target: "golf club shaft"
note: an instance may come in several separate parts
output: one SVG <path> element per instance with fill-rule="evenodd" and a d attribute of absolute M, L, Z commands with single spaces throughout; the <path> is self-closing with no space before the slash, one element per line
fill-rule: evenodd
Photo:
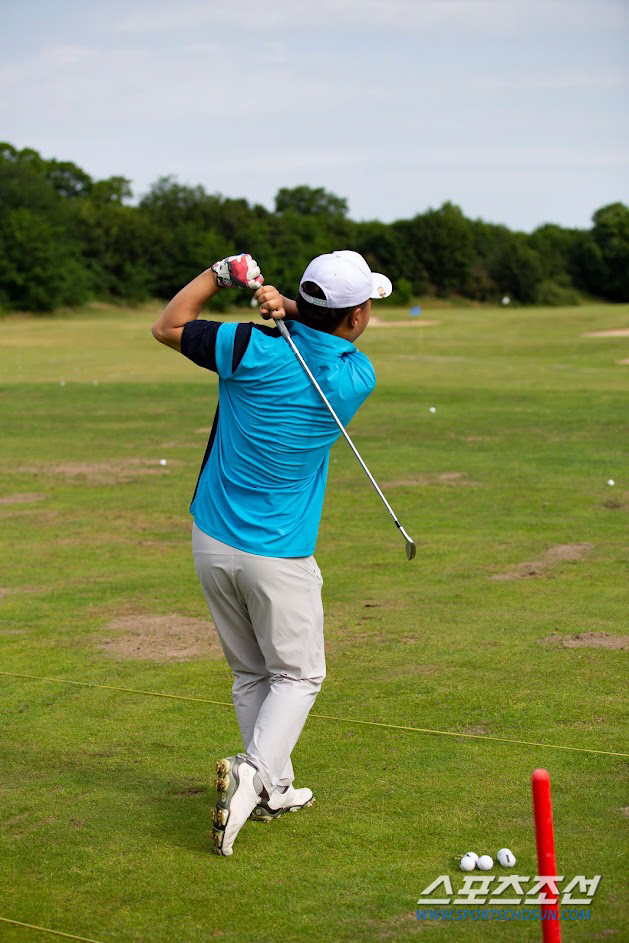
<path fill-rule="evenodd" d="M 289 344 L 322 400 L 325 404 L 374 488 L 378 494 L 398 528 L 406 536 L 404 531 L 394 512 L 352 441 L 344 427 L 293 341 L 282 319 L 273 319 L 280 332 Z"/>

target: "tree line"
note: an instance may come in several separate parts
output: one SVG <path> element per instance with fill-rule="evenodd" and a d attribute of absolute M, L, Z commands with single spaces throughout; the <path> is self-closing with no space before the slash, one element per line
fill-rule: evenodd
<path fill-rule="evenodd" d="M 43 312 L 93 299 L 136 302 L 152 298 L 166 299 L 217 258 L 247 250 L 259 260 L 265 276 L 286 294 L 295 294 L 302 271 L 314 255 L 349 246 L 363 254 L 372 268 L 389 274 L 396 288 L 390 302 L 404 305 L 416 296 L 459 297 L 493 303 L 506 295 L 518 303 L 556 305 L 577 303 L 582 295 L 613 301 L 629 301 L 629 208 L 618 201 L 594 212 L 590 230 L 544 224 L 529 234 L 466 217 L 452 202 L 394 223 L 349 220 L 347 200 L 321 188 L 302 186 L 278 190 L 273 211 L 247 200 L 208 193 L 202 186 L 185 186 L 172 177 L 160 177 L 135 205 L 129 180 L 119 175 L 97 181 L 72 162 L 45 158 L 32 148 L 17 149 L 8 143 L 0 143 L 0 310 Z M 235 297 L 224 292 L 216 297 L 217 305 L 232 303 Z"/>

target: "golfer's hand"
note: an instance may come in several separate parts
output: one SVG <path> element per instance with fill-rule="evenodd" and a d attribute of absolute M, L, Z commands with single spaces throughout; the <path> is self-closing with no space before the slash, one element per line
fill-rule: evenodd
<path fill-rule="evenodd" d="M 228 257 L 213 264 L 211 268 L 216 274 L 218 286 L 227 287 L 237 286 L 243 288 L 248 288 L 255 291 L 262 285 L 264 280 L 257 262 L 247 252 Z"/>
<path fill-rule="evenodd" d="M 283 319 L 286 315 L 283 297 L 273 285 L 265 285 L 257 290 L 254 296 L 258 303 L 261 316 L 267 320 L 271 318 Z"/>

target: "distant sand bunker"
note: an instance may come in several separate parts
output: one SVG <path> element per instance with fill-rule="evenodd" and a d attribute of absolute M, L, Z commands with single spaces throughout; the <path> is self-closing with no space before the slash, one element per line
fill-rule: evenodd
<path fill-rule="evenodd" d="M 384 482 L 381 487 L 387 488 L 426 486 L 437 484 L 462 487 L 471 486 L 479 486 L 480 483 L 467 478 L 464 472 L 444 472 L 442 473 L 430 473 Z"/>
<path fill-rule="evenodd" d="M 441 320 L 428 320 L 419 318 L 415 318 L 406 320 L 386 321 L 372 315 L 369 322 L 369 326 L 377 328 L 402 327 L 420 327 L 435 326 L 440 324 Z"/>
<path fill-rule="evenodd" d="M 622 328 L 618 329 L 612 329 L 592 332 L 588 332 L 581 335 L 584 337 L 594 338 L 617 337 L 629 337 L 629 328 Z"/>
<path fill-rule="evenodd" d="M 497 581 L 509 581 L 542 577 L 553 567 L 562 563 L 571 562 L 577 562 L 584 558 L 593 547 L 591 543 L 583 542 L 571 544 L 552 546 L 542 553 L 537 560 L 524 562 L 516 565 L 506 572 L 492 575 L 491 579 Z"/>

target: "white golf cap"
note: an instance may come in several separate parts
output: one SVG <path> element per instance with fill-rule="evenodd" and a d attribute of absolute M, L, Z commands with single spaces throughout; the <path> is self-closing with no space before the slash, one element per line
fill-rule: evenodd
<path fill-rule="evenodd" d="M 300 281 L 300 294 L 307 301 L 317 306 L 335 309 L 360 305 L 370 298 L 378 299 L 388 297 L 392 291 L 392 284 L 388 277 L 371 271 L 365 259 L 359 253 L 349 250 L 340 250 L 327 254 L 321 255 L 312 260 L 306 269 Z M 302 289 L 303 282 L 313 282 L 324 292 L 325 299 L 314 297 Z"/>

